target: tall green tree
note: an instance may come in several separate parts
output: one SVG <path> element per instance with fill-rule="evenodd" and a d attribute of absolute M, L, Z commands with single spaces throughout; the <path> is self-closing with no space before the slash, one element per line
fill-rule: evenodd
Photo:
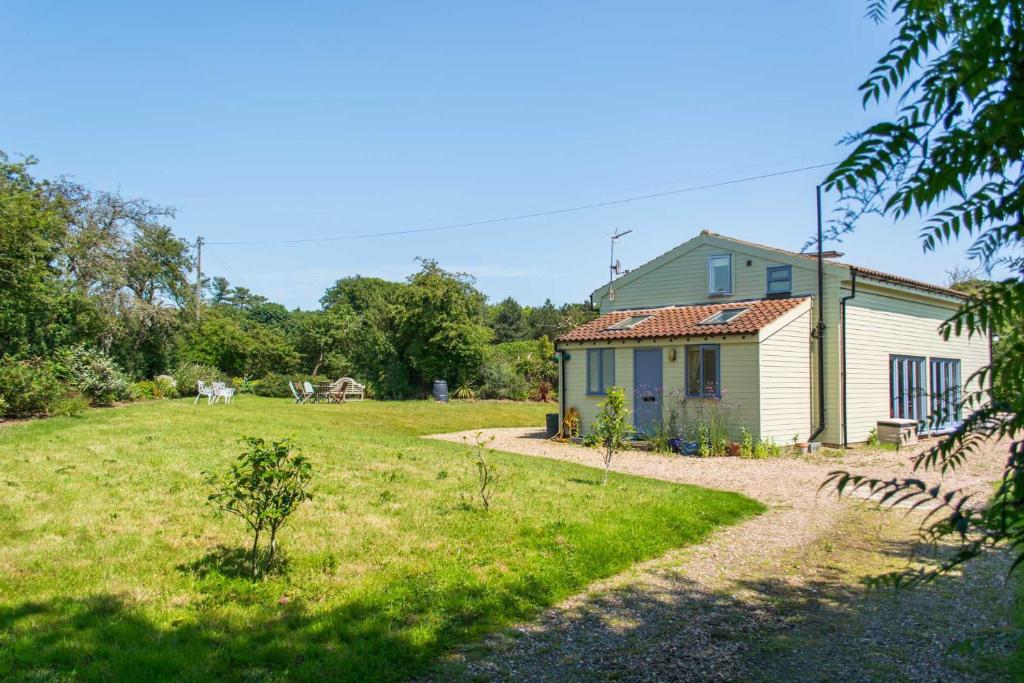
<path fill-rule="evenodd" d="M 398 348 L 407 361 L 413 385 L 424 391 L 428 389 L 430 382 L 437 378 L 445 379 L 455 385 L 474 376 L 484 357 L 486 346 L 492 339 L 494 333 L 485 324 L 486 297 L 475 288 L 473 278 L 467 274 L 446 272 L 433 260 L 421 259 L 421 270 L 410 277 L 400 296 L 400 327 Z"/>
<path fill-rule="evenodd" d="M 926 253 L 943 243 L 969 239 L 969 252 L 986 272 L 1001 266 L 1012 274 L 977 291 L 942 328 L 943 335 L 985 336 L 996 330 L 1006 330 L 1003 351 L 976 375 L 981 388 L 964 397 L 966 418 L 957 430 L 917 457 L 915 468 L 946 471 L 960 467 L 986 442 L 999 436 L 1011 439 L 1010 456 L 994 498 L 986 506 L 964 496 L 962 492 L 928 488 L 916 477 L 884 482 L 846 472 L 835 472 L 830 480 L 842 490 L 860 486 L 881 493 L 886 501 L 910 500 L 939 506 L 922 529 L 926 541 L 953 539 L 958 549 L 935 568 L 901 571 L 884 578 L 898 584 L 927 580 L 957 567 L 993 547 L 1007 544 L 1017 553 L 1016 564 L 1024 560 L 1024 401 L 1024 331 L 1018 323 L 1024 308 L 1024 199 L 1021 186 L 1024 163 L 1024 3 L 1014 0 L 878 0 L 869 4 L 869 15 L 880 22 L 892 16 L 897 36 L 860 88 L 865 106 L 895 98 L 898 114 L 848 138 L 853 152 L 828 176 L 826 188 L 841 193 L 844 211 L 830 234 L 835 237 L 853 228 L 861 214 L 876 213 L 899 220 L 919 218 L 924 221 L 921 237 Z M 1004 400 L 993 401 L 992 386 L 1016 387 Z"/>
<path fill-rule="evenodd" d="M 508 297 L 497 304 L 492 311 L 492 326 L 495 342 L 523 341 L 529 338 L 530 332 L 529 324 L 525 313 L 521 305 L 513 297 Z"/>
<path fill-rule="evenodd" d="M 29 158 L 16 162 L 0 151 L 0 356 L 7 354 L 43 354 L 51 350 L 68 336 L 69 308 L 82 303 L 70 295 L 61 279 L 57 263 L 66 231 L 60 199 L 54 196 L 46 183 L 36 180 L 29 171 L 36 160 Z"/>
<path fill-rule="evenodd" d="M 549 297 L 540 307 L 532 308 L 529 313 L 528 318 L 531 338 L 536 339 L 543 337 L 553 339 L 561 333 L 561 315 Z"/>

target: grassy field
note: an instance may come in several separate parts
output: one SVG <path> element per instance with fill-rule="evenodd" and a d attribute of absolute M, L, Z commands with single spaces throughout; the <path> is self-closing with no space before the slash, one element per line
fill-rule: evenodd
<path fill-rule="evenodd" d="M 619 475 L 602 488 L 597 471 L 559 462 L 496 453 L 500 481 L 489 513 L 466 503 L 476 474 L 467 447 L 418 438 L 422 434 L 484 427 L 540 425 L 549 406 L 507 403 L 364 402 L 341 405 L 294 406 L 288 401 L 244 396 L 229 407 L 192 406 L 191 401 L 154 402 L 0 427 L 0 678 L 150 680 L 401 679 L 420 672 L 447 649 L 534 613 L 596 580 L 672 548 L 701 540 L 713 529 L 759 512 L 761 506 L 741 496 Z M 280 537 L 286 570 L 256 583 L 242 576 L 241 557 L 246 539 L 240 520 L 216 514 L 207 503 L 203 471 L 222 470 L 239 451 L 243 434 L 275 439 L 290 435 L 315 464 L 316 495 Z"/>

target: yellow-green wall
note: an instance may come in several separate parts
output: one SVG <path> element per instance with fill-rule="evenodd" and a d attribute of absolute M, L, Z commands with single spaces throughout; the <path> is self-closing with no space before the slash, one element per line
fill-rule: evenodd
<path fill-rule="evenodd" d="M 953 307 L 899 298 L 861 284 L 856 297 L 847 303 L 847 385 L 848 435 L 850 443 L 863 442 L 879 419 L 890 417 L 889 396 L 890 354 L 925 357 L 925 381 L 929 382 L 927 358 L 959 359 L 961 379 L 965 384 L 975 372 L 989 362 L 989 342 L 987 337 L 952 337 L 947 342 L 938 334 L 939 325 L 953 314 Z M 977 384 L 968 386 L 968 390 L 974 389 Z"/>

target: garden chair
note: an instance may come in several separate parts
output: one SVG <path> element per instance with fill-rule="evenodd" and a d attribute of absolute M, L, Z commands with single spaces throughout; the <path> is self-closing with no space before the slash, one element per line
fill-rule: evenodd
<path fill-rule="evenodd" d="M 303 383 L 303 389 L 305 396 L 305 401 L 310 401 L 317 402 L 317 395 L 315 390 L 313 386 L 308 380 Z"/>
<path fill-rule="evenodd" d="M 197 380 L 197 386 L 198 392 L 193 405 L 197 404 L 199 399 L 205 396 L 207 399 L 209 405 L 213 398 L 214 392 L 214 388 L 208 385 L 202 380 Z"/>
<path fill-rule="evenodd" d="M 297 404 L 301 404 L 305 402 L 306 397 L 296 386 L 292 381 L 288 381 L 288 385 L 294 398 L 294 402 Z"/>
<path fill-rule="evenodd" d="M 339 403 L 344 402 L 346 393 L 350 380 L 347 378 L 342 378 L 330 384 L 327 394 L 329 401 Z"/>
<path fill-rule="evenodd" d="M 340 385 L 344 383 L 345 387 L 343 395 L 344 399 L 352 398 L 360 400 L 364 399 L 365 393 L 365 386 L 348 377 L 344 377 L 336 381 Z"/>
<path fill-rule="evenodd" d="M 225 405 L 229 404 L 233 401 L 233 397 L 235 393 L 235 389 L 232 387 L 228 387 L 223 383 L 217 382 L 213 384 L 213 392 L 212 403 L 216 403 L 218 399 L 222 399 Z"/>

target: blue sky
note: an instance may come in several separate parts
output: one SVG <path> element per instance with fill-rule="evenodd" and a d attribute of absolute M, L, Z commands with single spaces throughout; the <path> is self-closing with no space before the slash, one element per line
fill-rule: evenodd
<path fill-rule="evenodd" d="M 839 160 L 839 136 L 873 121 L 879 113 L 862 111 L 856 88 L 888 42 L 888 31 L 865 19 L 863 0 L 708 3 L 704 2 L 408 3 L 268 2 L 207 3 L 11 2 L 0 7 L 0 44 L 4 45 L 0 149 L 39 157 L 39 175 L 68 174 L 94 188 L 114 188 L 180 209 L 174 227 L 181 236 L 217 242 L 320 238 L 465 222 L 591 203 Z M 416 256 L 436 258 L 446 268 L 469 271 L 492 301 L 511 295 L 527 304 L 581 300 L 607 278 L 609 230 L 633 229 L 616 253 L 629 269 L 706 229 L 796 250 L 814 230 L 814 187 L 825 171 L 810 172 L 629 204 L 481 227 L 394 237 L 287 246 L 214 246 L 203 256 L 209 271 L 291 306 L 314 307 L 323 290 L 337 278 L 358 273 L 400 280 L 416 269 Z M 922 256 L 916 223 L 893 224 L 867 220 L 840 248 L 847 261 L 941 283 L 952 266 L 966 262 L 961 246 Z"/>

